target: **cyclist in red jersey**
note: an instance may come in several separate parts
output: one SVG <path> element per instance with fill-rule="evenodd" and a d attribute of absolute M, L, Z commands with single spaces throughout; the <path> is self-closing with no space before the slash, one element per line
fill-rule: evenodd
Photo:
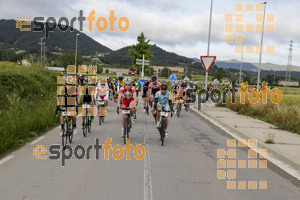
<path fill-rule="evenodd" d="M 117 104 L 118 102 L 117 111 L 118 115 L 121 102 L 121 97 L 122 99 L 122 108 L 126 108 L 129 107 L 130 109 L 130 113 L 132 124 L 134 124 L 133 117 L 135 110 L 136 112 L 137 97 L 135 88 L 131 85 L 132 79 L 129 77 L 125 77 L 124 82 L 124 86 L 120 87 L 119 92 L 119 94 Z M 124 122 L 125 114 L 122 114 L 122 132 L 121 137 L 124 137 Z"/>

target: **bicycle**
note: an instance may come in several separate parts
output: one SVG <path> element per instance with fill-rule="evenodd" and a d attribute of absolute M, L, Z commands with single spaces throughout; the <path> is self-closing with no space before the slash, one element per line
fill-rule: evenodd
<path fill-rule="evenodd" d="M 65 150 L 65 148 L 69 139 L 69 143 L 72 143 L 73 137 L 73 125 L 71 117 L 69 116 L 68 115 L 67 111 L 65 111 L 60 109 L 58 110 L 62 112 L 62 116 L 65 117 L 64 120 L 64 125 L 63 132 L 61 136 L 62 140 L 62 146 Z M 57 116 L 57 112 L 56 110 L 56 114 Z"/>
<path fill-rule="evenodd" d="M 100 116 L 100 113 L 99 115 L 99 124 L 101 127 L 101 123 L 104 123 L 104 120 L 105 116 Z M 105 102 L 103 100 L 99 100 L 98 102 L 100 106 L 100 108 L 104 107 Z M 99 113 L 101 112 L 97 112 Z"/>
<path fill-rule="evenodd" d="M 146 99 L 146 108 L 145 109 L 148 116 L 149 114 L 149 101 L 150 100 Z"/>
<path fill-rule="evenodd" d="M 83 134 L 85 138 L 86 136 L 88 131 L 90 134 L 91 130 L 91 120 L 89 116 L 88 117 L 88 112 L 89 104 L 82 104 L 82 108 L 85 108 L 86 109 L 86 113 L 85 120 L 83 122 Z"/>
<path fill-rule="evenodd" d="M 161 113 L 160 116 L 160 124 L 158 128 L 159 131 L 162 144 L 162 146 L 164 145 L 164 141 L 166 130 L 166 121 L 165 117 L 169 116 L 168 115 L 168 111 L 169 113 L 170 111 L 160 110 L 157 111 Z M 171 116 L 171 117 L 173 116 L 171 111 Z"/>
<path fill-rule="evenodd" d="M 189 98 L 187 98 L 185 104 L 184 103 L 185 109 L 185 111 L 188 112 L 189 108 Z"/>
<path fill-rule="evenodd" d="M 181 112 L 182 104 L 183 103 L 178 103 L 177 112 L 177 116 L 179 117 Z"/>
<path fill-rule="evenodd" d="M 125 114 L 124 123 L 124 146 L 126 143 L 126 139 L 129 138 L 129 133 L 132 126 L 132 124 L 130 114 L 130 110 L 127 106 L 127 108 L 123 108 L 122 110 L 122 114 Z"/>

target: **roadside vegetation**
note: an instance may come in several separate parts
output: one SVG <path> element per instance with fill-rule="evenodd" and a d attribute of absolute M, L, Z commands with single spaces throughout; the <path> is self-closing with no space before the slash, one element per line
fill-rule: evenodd
<path fill-rule="evenodd" d="M 16 149 L 31 140 L 42 134 L 42 133 L 58 124 L 58 120 L 53 113 L 56 105 L 56 80 L 57 73 L 38 66 L 21 66 L 15 63 L 0 62 L 0 102 L 1 106 L 0 111 L 0 157 L 11 151 Z"/>

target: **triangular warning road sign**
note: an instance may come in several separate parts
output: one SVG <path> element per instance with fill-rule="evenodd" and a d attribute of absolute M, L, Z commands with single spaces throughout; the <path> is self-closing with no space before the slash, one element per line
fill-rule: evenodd
<path fill-rule="evenodd" d="M 203 66 L 206 72 L 208 72 L 210 68 L 211 68 L 214 63 L 215 59 L 216 61 L 216 56 L 201 56 L 200 58 L 202 62 L 202 66 Z"/>

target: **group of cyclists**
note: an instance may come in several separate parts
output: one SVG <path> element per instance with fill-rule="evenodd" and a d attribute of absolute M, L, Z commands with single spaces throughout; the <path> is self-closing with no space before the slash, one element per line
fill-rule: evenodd
<path fill-rule="evenodd" d="M 144 83 L 140 89 L 138 85 L 131 77 L 119 77 L 113 80 L 109 77 L 105 78 L 101 78 L 95 86 L 97 90 L 93 93 L 89 92 L 89 86 L 87 78 L 85 75 L 79 75 L 76 82 L 76 86 L 83 86 L 86 90 L 84 95 L 79 95 L 77 89 L 73 95 L 67 94 L 58 96 L 61 97 L 76 97 L 76 103 L 75 108 L 78 113 L 78 107 L 82 101 L 82 103 L 91 105 L 92 107 L 96 105 L 98 112 L 99 110 L 99 104 L 96 102 L 104 101 L 104 107 L 107 108 L 109 100 L 114 100 L 117 104 L 117 113 L 119 114 L 119 109 L 129 108 L 132 125 L 134 125 L 133 117 L 135 120 L 136 118 L 138 99 L 138 91 L 141 91 L 141 95 L 143 100 L 144 112 L 146 112 L 146 104 L 150 104 L 151 113 L 157 121 L 156 127 L 159 128 L 160 111 L 169 112 L 176 113 L 180 101 L 183 101 L 185 105 L 191 102 L 195 101 L 195 97 L 196 88 L 192 82 L 187 86 L 187 82 L 181 82 L 175 81 L 169 91 L 167 83 L 160 83 L 155 75 L 150 78 L 144 77 Z M 61 98 L 58 98 L 56 112 L 65 110 L 70 106 L 66 104 L 61 106 Z M 73 128 L 73 133 L 76 134 L 77 130 L 76 121 L 77 121 L 76 116 L 72 116 Z M 61 114 L 60 118 L 61 126 L 61 136 L 64 128 L 64 118 Z M 124 137 L 124 118 L 125 114 L 122 114 L 122 128 L 121 137 Z M 68 83 L 67 78 L 65 78 L 65 92 L 73 85 Z M 168 133 L 167 129 L 169 121 L 168 116 L 166 116 L 166 127 L 165 136 L 168 137 Z M 82 123 L 85 119 L 85 116 L 82 117 Z M 91 117 L 92 123 L 94 120 L 94 116 Z M 175 99 L 171 96 L 177 95 Z M 174 112 L 174 105 L 176 109 Z M 73 110 L 74 106 L 72 106 Z M 83 128 L 82 124 L 81 128 Z"/>

